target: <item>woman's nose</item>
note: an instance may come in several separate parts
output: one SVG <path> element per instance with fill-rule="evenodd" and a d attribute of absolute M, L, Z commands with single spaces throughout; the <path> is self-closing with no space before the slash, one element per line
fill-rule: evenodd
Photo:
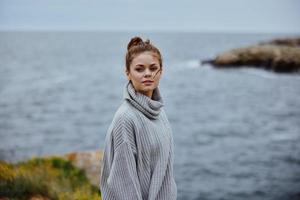
<path fill-rule="evenodd" d="M 146 69 L 145 72 L 144 76 L 152 76 L 152 74 L 150 70 L 148 69 Z"/>

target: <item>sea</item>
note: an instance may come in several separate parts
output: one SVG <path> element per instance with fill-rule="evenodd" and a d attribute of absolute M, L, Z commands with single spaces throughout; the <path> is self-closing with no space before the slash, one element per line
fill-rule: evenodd
<path fill-rule="evenodd" d="M 179 200 L 300 200 L 300 74 L 280 74 L 256 68 L 247 67 L 224 69 L 217 69 L 207 64 L 201 66 L 201 60 L 210 59 L 227 50 L 259 43 L 278 38 L 292 37 L 297 35 L 283 34 L 168 32 L 149 32 L 51 31 L 31 32 L 1 31 L 0 36 L 0 160 L 15 162 L 37 156 L 62 154 L 70 152 L 103 149 L 106 132 L 116 110 L 122 102 L 123 88 L 127 81 L 124 71 L 126 47 L 131 37 L 138 36 L 149 40 L 159 48 L 163 57 L 163 72 L 159 87 L 164 101 L 164 107 L 172 127 L 174 140 L 174 168 Z"/>

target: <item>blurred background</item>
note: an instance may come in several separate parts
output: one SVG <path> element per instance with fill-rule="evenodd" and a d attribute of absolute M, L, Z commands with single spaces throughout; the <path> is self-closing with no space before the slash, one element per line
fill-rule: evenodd
<path fill-rule="evenodd" d="M 300 199 L 300 74 L 281 74 L 254 68 L 216 69 L 208 65 L 201 66 L 200 61 L 212 57 L 226 50 L 273 39 L 300 36 L 300 2 L 296 0 L 231 0 L 223 1 L 209 0 L 166 1 L 108 0 L 73 1 L 61 0 L 0 0 L 0 160 L 15 162 L 37 156 L 98 149 L 103 149 L 106 132 L 116 110 L 122 101 L 123 88 L 126 82 L 124 70 L 126 47 L 131 37 L 139 36 L 145 39 L 149 38 L 161 51 L 164 61 L 164 72 L 160 85 L 165 106 L 173 131 L 175 146 L 175 155 L 174 166 L 179 200 L 194 200 L 198 199 L 217 200 L 264 199 L 277 200 Z"/>

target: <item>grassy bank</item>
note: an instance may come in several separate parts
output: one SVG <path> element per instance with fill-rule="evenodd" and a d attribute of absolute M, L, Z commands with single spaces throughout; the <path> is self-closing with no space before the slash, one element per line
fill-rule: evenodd
<path fill-rule="evenodd" d="M 48 158 L 36 158 L 23 162 L 12 164 L 0 161 L 0 200 L 5 198 L 17 200 L 34 199 L 69 200 L 100 200 L 100 193 L 97 187 L 93 186 L 88 180 L 84 171 L 74 166 L 70 161 L 57 157 L 52 157 Z"/>

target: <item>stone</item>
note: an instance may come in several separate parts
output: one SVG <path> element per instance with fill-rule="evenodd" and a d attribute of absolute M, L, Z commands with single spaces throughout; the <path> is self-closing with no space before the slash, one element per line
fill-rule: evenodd
<path fill-rule="evenodd" d="M 233 49 L 225 52 L 221 53 L 214 58 L 206 61 L 202 61 L 202 64 L 211 64 L 215 67 L 221 68 L 228 68 L 245 66 L 250 67 L 257 67 L 276 72 L 283 73 L 300 73 L 300 38 L 295 38 L 293 39 L 278 39 L 267 43 L 263 43 L 246 47 Z"/>
<path fill-rule="evenodd" d="M 93 151 L 75 152 L 65 154 L 63 157 L 72 162 L 72 164 L 80 169 L 84 170 L 86 173 L 87 178 L 90 180 L 91 184 L 96 185 L 94 186 L 99 186 L 100 182 L 100 176 L 103 153 L 103 152 L 99 150 L 98 150 Z"/>

